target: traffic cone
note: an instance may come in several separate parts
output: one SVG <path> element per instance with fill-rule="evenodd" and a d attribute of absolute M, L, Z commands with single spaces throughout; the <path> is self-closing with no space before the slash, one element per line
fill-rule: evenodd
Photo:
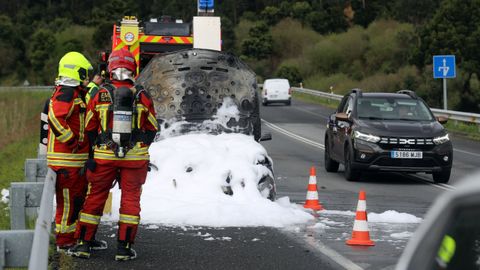
<path fill-rule="evenodd" d="M 310 175 L 309 182 L 307 190 L 306 200 L 304 204 L 304 208 L 307 208 L 319 211 L 324 209 L 322 205 L 319 203 L 318 196 L 317 185 L 316 176 L 316 172 L 315 167 L 312 166 L 310 170 Z"/>
<path fill-rule="evenodd" d="M 370 238 L 367 219 L 366 202 L 366 196 L 365 191 L 361 190 L 359 194 L 359 199 L 358 201 L 356 215 L 353 228 L 352 237 L 351 239 L 346 241 L 346 244 L 351 245 L 370 246 L 374 246 L 375 244 Z"/>

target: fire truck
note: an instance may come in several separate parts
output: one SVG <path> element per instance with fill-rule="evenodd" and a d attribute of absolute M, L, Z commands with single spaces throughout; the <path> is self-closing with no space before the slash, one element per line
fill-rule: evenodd
<path fill-rule="evenodd" d="M 169 16 L 163 16 L 159 18 L 153 18 L 148 21 L 140 23 L 138 19 L 134 16 L 126 16 L 121 20 L 119 25 L 113 25 L 111 52 L 122 49 L 127 49 L 131 51 L 135 57 L 137 65 L 137 75 L 146 66 L 153 56 L 158 54 L 186 49 L 193 48 L 193 38 L 192 25 L 181 20 L 176 20 Z M 100 68 L 102 72 L 106 72 L 106 62 L 108 59 L 108 52 L 102 52 Z"/>

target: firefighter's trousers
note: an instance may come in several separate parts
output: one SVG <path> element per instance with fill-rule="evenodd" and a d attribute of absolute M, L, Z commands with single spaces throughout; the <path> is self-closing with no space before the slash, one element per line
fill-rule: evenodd
<path fill-rule="evenodd" d="M 56 209 L 55 222 L 56 242 L 57 246 L 69 246 L 76 243 L 74 236 L 75 230 L 77 223 L 78 216 L 84 202 L 87 188 L 87 183 L 85 175 L 80 175 L 80 168 L 75 168 L 65 167 L 60 169 L 55 169 L 57 174 L 56 185 Z"/>
<path fill-rule="evenodd" d="M 115 180 L 119 181 L 119 186 L 121 190 L 121 197 L 118 236 L 118 241 L 125 241 L 133 243 L 136 235 L 138 226 L 140 219 L 140 200 L 141 190 L 146 178 L 148 166 L 148 161 L 144 160 L 138 161 L 131 161 L 125 160 L 119 161 L 111 160 L 107 161 L 103 160 L 96 160 L 97 164 L 94 172 L 88 171 L 87 176 L 89 187 L 87 197 L 80 216 L 75 236 L 78 239 L 89 241 L 95 238 L 95 234 L 100 221 L 109 192 Z"/>

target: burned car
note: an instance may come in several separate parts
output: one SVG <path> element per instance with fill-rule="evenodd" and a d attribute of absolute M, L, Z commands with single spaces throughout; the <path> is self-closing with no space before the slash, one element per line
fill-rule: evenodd
<path fill-rule="evenodd" d="M 157 139 L 161 140 L 169 137 L 195 133 L 204 134 L 222 134 L 227 133 L 244 134 L 252 137 L 257 141 L 266 140 L 271 138 L 268 134 L 262 138 L 256 77 L 255 73 L 237 57 L 228 53 L 202 49 L 188 49 L 155 56 L 143 70 L 137 79 L 137 83 L 143 86 L 153 99 L 161 130 Z M 258 180 L 258 188 L 262 194 L 266 194 L 269 199 L 275 199 L 275 186 L 271 159 L 266 155 L 262 158 L 258 158 L 256 162 L 268 168 L 271 173 Z M 232 193 L 227 184 L 223 189 L 225 193 Z"/>

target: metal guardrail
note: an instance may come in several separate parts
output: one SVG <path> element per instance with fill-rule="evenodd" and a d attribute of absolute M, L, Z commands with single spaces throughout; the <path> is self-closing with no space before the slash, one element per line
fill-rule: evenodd
<path fill-rule="evenodd" d="M 31 251 L 29 263 L 29 270 L 46 270 L 48 267 L 48 259 L 49 241 L 51 230 L 53 211 L 53 199 L 55 190 L 56 178 L 56 173 L 49 167 L 45 180 L 43 188 L 43 194 L 41 200 L 39 214 L 36 223 Z"/>
<path fill-rule="evenodd" d="M 318 90 L 309 89 L 303 88 L 292 87 L 292 90 L 298 92 L 306 94 L 308 94 L 325 98 L 329 99 L 336 100 L 340 101 L 343 97 L 342 95 L 333 94 L 333 93 L 322 92 Z"/>
<path fill-rule="evenodd" d="M 467 113 L 463 112 L 446 110 L 436 109 L 433 108 L 431 109 L 434 114 L 438 116 L 445 116 L 452 120 L 460 121 L 463 122 L 480 124 L 480 114 L 471 113 Z"/>
<path fill-rule="evenodd" d="M 48 255 L 51 225 L 53 214 L 53 197 L 56 177 L 55 172 L 47 168 L 46 159 L 27 159 L 25 163 L 25 182 L 12 182 L 9 197 L 11 229 L 10 231 L 0 231 L 0 269 L 15 267 L 46 270 L 48 266 Z M 27 226 L 27 221 L 38 215 L 35 230 L 24 230 Z"/>
<path fill-rule="evenodd" d="M 431 108 L 431 111 L 437 116 L 445 116 L 449 118 L 449 120 L 453 120 L 458 121 L 475 124 L 480 124 L 480 114 L 463 112 L 458 111 L 446 110 Z M 322 92 L 317 90 L 302 88 L 292 87 L 292 90 L 296 92 L 313 95 L 316 96 L 334 100 L 341 100 L 343 96 L 331 93 Z"/>
<path fill-rule="evenodd" d="M 36 90 L 45 91 L 49 91 L 53 89 L 53 86 L 0 86 L 0 92 L 2 91 L 21 90 Z"/>

